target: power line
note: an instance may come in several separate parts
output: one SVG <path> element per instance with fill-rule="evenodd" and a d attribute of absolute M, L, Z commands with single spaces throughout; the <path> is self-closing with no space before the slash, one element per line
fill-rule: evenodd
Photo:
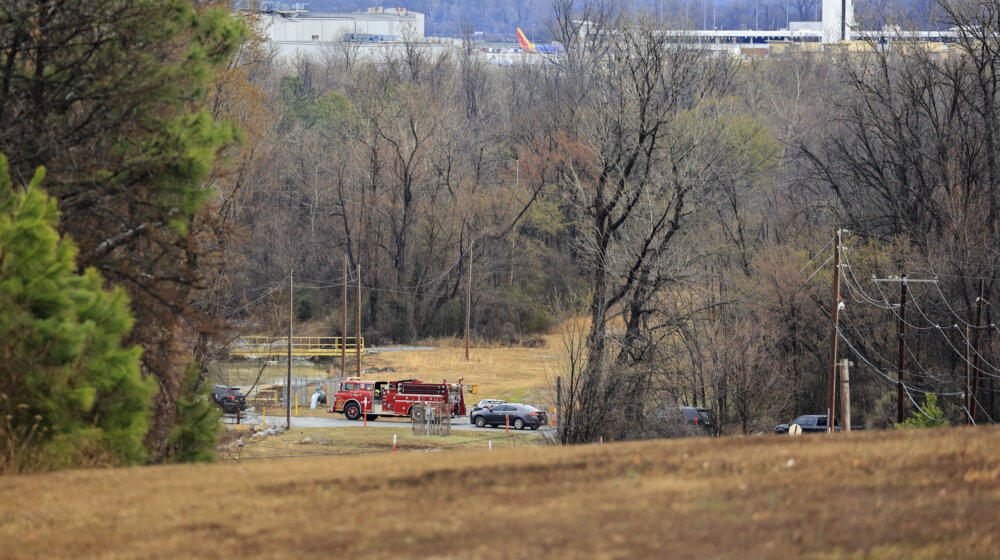
<path fill-rule="evenodd" d="M 947 421 L 947 418 L 936 418 L 929 415 L 916 401 L 911 394 L 911 390 L 925 394 L 934 394 L 938 396 L 960 396 L 964 394 L 960 392 L 956 393 L 949 393 L 928 391 L 902 384 L 907 398 L 922 415 L 934 421 Z M 899 381 L 892 379 L 864 357 L 852 344 L 838 329 L 838 335 L 858 358 L 862 362 L 868 366 L 873 371 L 891 388 L 896 387 Z"/>
<path fill-rule="evenodd" d="M 236 314 L 263 300 L 270 295 L 276 290 L 282 287 L 289 276 L 287 275 L 266 290 L 266 292 L 257 298 L 235 309 L 229 310 L 222 314 L 223 316 L 228 317 Z"/>
<path fill-rule="evenodd" d="M 981 328 L 981 327 L 968 322 L 963 319 L 951 306 L 943 292 L 942 292 L 938 283 L 935 283 L 938 293 L 945 305 L 954 316 L 963 324 L 972 328 Z"/>
<path fill-rule="evenodd" d="M 836 240 L 836 237 L 833 237 L 799 270 L 799 275 L 821 254 Z M 822 268 L 823 264 L 819 267 Z M 828 261 L 831 259 L 827 259 L 827 263 Z"/>
<path fill-rule="evenodd" d="M 831 261 L 834 257 L 832 255 L 825 261 L 806 278 L 803 283 L 807 282 L 811 279 Z"/>
<path fill-rule="evenodd" d="M 849 251 L 847 247 L 845 247 L 842 256 L 843 264 L 856 284 L 860 293 L 865 300 L 872 305 L 881 306 L 881 303 L 877 301 L 866 293 L 861 285 L 861 283 L 855 275 L 853 267 L 850 262 L 849 257 Z M 882 293 L 883 298 L 886 302 L 886 308 L 891 308 L 891 305 Z M 876 282 L 876 288 L 878 287 Z"/>
<path fill-rule="evenodd" d="M 905 370 L 907 374 L 917 376 L 927 377 L 939 383 L 947 385 L 953 381 L 942 378 L 928 371 L 917 358 L 909 344 L 905 346 L 907 353 L 920 370 L 920 372 L 914 371 L 910 368 Z M 885 364 L 892 366 L 892 362 L 877 350 L 862 337 L 862 343 L 866 349 L 878 357 Z M 853 320 L 845 313 L 844 317 L 852 325 L 854 325 Z M 853 326 L 849 329 L 860 333 L 863 330 Z M 896 334 L 895 331 L 878 331 L 887 334 Z"/>
<path fill-rule="evenodd" d="M 988 372 L 980 368 L 974 364 L 959 350 L 953 345 L 950 339 L 941 327 L 938 327 L 946 341 L 955 353 L 960 356 L 962 360 L 970 365 L 972 369 L 978 371 L 984 375 L 995 378 L 1000 378 L 1000 375 Z M 952 325 L 951 326 L 957 329 L 961 328 L 957 325 Z"/>

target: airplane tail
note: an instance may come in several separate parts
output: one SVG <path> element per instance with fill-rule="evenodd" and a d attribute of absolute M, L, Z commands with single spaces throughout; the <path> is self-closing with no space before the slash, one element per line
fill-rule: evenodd
<path fill-rule="evenodd" d="M 516 28 L 516 32 L 521 48 L 527 51 L 532 52 L 537 52 L 534 44 L 528 40 L 520 28 Z"/>

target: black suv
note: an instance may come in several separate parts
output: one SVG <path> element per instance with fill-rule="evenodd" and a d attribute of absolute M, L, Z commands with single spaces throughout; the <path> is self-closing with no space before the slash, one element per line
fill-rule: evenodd
<path fill-rule="evenodd" d="M 714 415 L 711 409 L 700 407 L 680 406 L 679 409 L 683 417 L 688 424 L 700 426 L 707 430 L 712 430 L 715 426 L 715 420 Z"/>
<path fill-rule="evenodd" d="M 212 392 L 213 401 L 222 408 L 225 413 L 234 413 L 240 410 L 246 410 L 247 406 L 245 396 L 239 387 L 230 387 L 222 385 L 213 385 Z"/>
<path fill-rule="evenodd" d="M 820 414 L 818 415 L 803 415 L 798 417 L 790 423 L 777 425 L 774 431 L 775 434 L 787 434 L 791 425 L 796 424 L 800 426 L 803 433 L 823 433 L 827 432 L 827 416 Z M 835 419 L 834 431 L 837 432 L 843 430 L 839 424 L 839 419 Z M 864 425 L 854 425 L 852 422 L 851 430 L 864 430 Z"/>

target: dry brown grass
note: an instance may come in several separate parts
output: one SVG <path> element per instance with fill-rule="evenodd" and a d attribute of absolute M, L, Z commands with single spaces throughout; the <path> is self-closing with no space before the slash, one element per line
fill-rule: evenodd
<path fill-rule="evenodd" d="M 567 328 L 580 331 L 586 328 L 587 319 L 579 319 L 559 327 L 550 334 L 532 337 L 528 342 L 535 347 L 502 345 L 478 341 L 470 349 L 470 360 L 465 360 L 463 339 L 441 338 L 421 341 L 418 345 L 436 347 L 431 350 L 395 351 L 364 355 L 362 362 L 362 369 L 391 367 L 396 371 L 362 375 L 366 378 L 379 379 L 397 379 L 405 377 L 415 377 L 425 380 L 442 380 L 455 381 L 464 376 L 466 385 L 477 384 L 479 390 L 476 395 L 466 394 L 467 401 L 477 402 L 480 398 L 497 398 L 539 405 L 551 404 L 554 399 L 554 379 L 560 367 L 561 358 L 565 355 L 561 332 Z M 216 362 L 210 366 L 209 383 L 249 386 L 259 377 L 261 364 L 251 361 Z M 298 377 L 326 378 L 341 376 L 340 359 L 320 364 L 293 362 L 292 375 Z M 287 365 L 279 360 L 265 364 L 260 384 L 281 383 L 286 375 Z M 346 375 L 355 376 L 356 362 L 348 359 Z M 303 415 L 317 415 L 314 411 Z M 301 408 L 309 403 L 300 403 Z"/>
<path fill-rule="evenodd" d="M 478 384 L 478 395 L 466 394 L 466 400 L 474 403 L 483 398 L 499 398 L 534 404 L 545 404 L 553 400 L 554 388 L 549 387 L 554 375 L 557 359 L 562 353 L 554 336 L 546 336 L 546 347 L 538 348 L 508 347 L 471 347 L 469 361 L 465 361 L 464 346 L 456 344 L 462 342 L 449 339 L 433 342 L 441 346 L 433 350 L 398 352 L 386 352 L 375 356 L 379 363 L 393 367 L 395 374 L 374 374 L 381 377 L 389 376 L 400 377 L 411 376 L 426 380 L 440 380 L 457 381 L 460 376 L 465 378 L 464 384 Z"/>
<path fill-rule="evenodd" d="M 410 422 L 380 422 L 380 427 L 324 428 L 292 429 L 281 434 L 264 437 L 254 437 L 244 429 L 242 434 L 227 431 L 219 445 L 225 450 L 220 453 L 220 460 L 225 461 L 297 457 L 302 456 L 321 456 L 392 451 L 393 434 L 396 434 L 397 452 L 487 448 L 491 446 L 495 449 L 521 447 L 543 444 L 542 434 L 531 431 L 512 431 L 509 435 L 503 430 L 452 431 L 450 436 L 433 436 L 413 435 Z M 237 445 L 241 437 L 243 446 Z M 301 443 L 308 438 L 309 443 Z"/>
<path fill-rule="evenodd" d="M 361 557 L 366 558 L 667 558 L 997 558 L 1000 554 L 1000 431 L 990 428 L 859 433 L 846 436 L 697 439 L 568 447 L 388 453 L 184 466 L 75 471 L 0 478 L 0 558 L 174 558 L 240 556 L 263 558 Z"/>

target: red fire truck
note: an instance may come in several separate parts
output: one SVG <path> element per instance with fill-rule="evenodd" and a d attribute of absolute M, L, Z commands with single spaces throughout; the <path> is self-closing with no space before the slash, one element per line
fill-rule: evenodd
<path fill-rule="evenodd" d="M 380 416 L 410 417 L 412 404 L 420 402 L 448 403 L 453 416 L 467 414 L 462 387 L 463 377 L 456 383 L 443 382 L 439 383 L 425 382 L 415 379 L 410 379 L 395 381 L 378 381 L 355 378 L 348 378 L 340 382 L 339 390 L 334 395 L 330 412 L 342 412 L 348 420 L 358 420 L 364 412 L 370 421 Z"/>

